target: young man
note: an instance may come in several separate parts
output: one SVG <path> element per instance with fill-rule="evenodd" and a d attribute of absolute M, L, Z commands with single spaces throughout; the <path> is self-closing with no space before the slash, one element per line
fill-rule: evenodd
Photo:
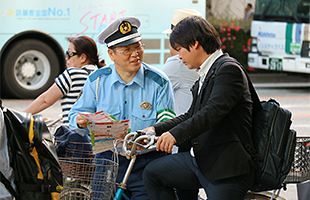
<path fill-rule="evenodd" d="M 251 157 L 244 147 L 248 144 L 253 144 L 251 139 L 252 115 L 252 102 L 247 80 L 241 68 L 233 64 L 221 64 L 228 55 L 222 53 L 220 48 L 221 44 L 219 36 L 214 27 L 201 17 L 193 16 L 184 19 L 176 25 L 170 36 L 170 44 L 178 52 L 181 59 L 190 69 L 197 69 L 200 78 L 194 85 L 192 89 L 193 95 L 193 101 L 188 112 L 171 120 L 157 124 L 146 129 L 155 131 L 160 136 L 157 142 L 157 150 L 170 153 L 174 143 L 189 151 L 180 153 L 169 155 L 151 162 L 144 171 L 144 181 L 151 200 L 163 199 L 167 200 L 174 199 L 173 188 L 182 189 L 196 189 L 200 187 L 204 187 L 209 200 L 238 200 L 244 199 L 245 194 L 252 184 L 254 179 L 253 163 Z M 247 144 L 242 144 L 240 138 L 247 139 Z"/>
<path fill-rule="evenodd" d="M 99 38 L 99 42 L 107 44 L 108 49 L 108 53 L 114 64 L 96 71 L 90 75 L 85 84 L 82 95 L 72 108 L 69 115 L 70 125 L 85 131 L 87 122 L 84 118 L 79 115 L 80 112 L 90 112 L 103 111 L 115 116 L 118 120 L 129 119 L 131 131 L 141 130 L 169 116 L 170 112 L 173 108 L 173 93 L 171 84 L 165 74 L 157 69 L 142 62 L 144 50 L 139 31 L 140 22 L 137 18 L 131 17 L 125 17 L 116 20 L 100 33 Z M 144 186 L 142 178 L 142 173 L 145 166 L 151 161 L 161 156 L 159 152 L 152 152 L 138 157 L 131 174 L 127 183 L 127 189 L 132 199 L 139 200 L 144 200 L 148 199 Z M 119 169 L 117 182 L 121 181 L 129 164 L 129 160 L 119 155 Z M 108 151 L 100 154 L 101 157 L 111 159 L 112 152 Z"/>

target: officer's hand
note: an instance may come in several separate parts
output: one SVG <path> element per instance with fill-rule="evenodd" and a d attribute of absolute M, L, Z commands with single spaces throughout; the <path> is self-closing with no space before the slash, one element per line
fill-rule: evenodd
<path fill-rule="evenodd" d="M 170 132 L 166 132 L 162 134 L 158 139 L 156 145 L 156 150 L 159 151 L 163 151 L 169 153 L 173 152 L 172 151 L 173 145 L 176 144 L 176 140 L 173 135 Z"/>
<path fill-rule="evenodd" d="M 86 128 L 87 126 L 88 120 L 83 116 L 79 114 L 78 114 L 76 118 L 76 122 L 80 128 Z"/>

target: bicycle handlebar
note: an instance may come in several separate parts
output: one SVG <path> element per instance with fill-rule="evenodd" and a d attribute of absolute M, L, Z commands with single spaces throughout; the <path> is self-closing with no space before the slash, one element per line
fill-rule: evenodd
<path fill-rule="evenodd" d="M 135 131 L 137 132 L 132 132 L 126 135 L 124 139 L 122 147 L 122 151 L 125 155 L 126 157 L 130 157 L 134 155 L 139 155 L 147 153 L 155 150 L 156 148 L 156 142 L 157 138 L 155 135 L 155 133 L 146 133 L 143 131 Z"/>

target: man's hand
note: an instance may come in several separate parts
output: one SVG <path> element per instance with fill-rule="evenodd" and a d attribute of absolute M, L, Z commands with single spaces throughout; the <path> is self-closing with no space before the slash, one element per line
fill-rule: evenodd
<path fill-rule="evenodd" d="M 176 144 L 176 140 L 173 135 L 170 132 L 166 132 L 162 134 L 158 139 L 156 145 L 156 150 L 159 151 L 163 151 L 169 153 L 173 152 L 172 151 L 173 145 Z"/>
<path fill-rule="evenodd" d="M 86 128 L 87 126 L 88 120 L 83 116 L 79 114 L 78 114 L 76 118 L 76 123 L 78 124 L 79 128 Z"/>

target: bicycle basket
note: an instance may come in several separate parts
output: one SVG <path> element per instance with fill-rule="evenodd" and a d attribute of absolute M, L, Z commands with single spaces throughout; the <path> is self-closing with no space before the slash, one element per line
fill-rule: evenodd
<path fill-rule="evenodd" d="M 295 153 L 294 160 L 290 171 L 285 181 L 285 183 L 299 183 L 310 179 L 310 137 L 297 137 Z"/>
<path fill-rule="evenodd" d="M 64 188 L 60 195 L 60 199 L 63 200 L 81 199 L 86 200 L 110 200 L 111 198 L 114 187 L 118 168 L 118 164 L 111 160 L 93 157 L 94 158 L 74 158 L 60 158 L 59 161 L 63 172 L 64 182 Z"/>

